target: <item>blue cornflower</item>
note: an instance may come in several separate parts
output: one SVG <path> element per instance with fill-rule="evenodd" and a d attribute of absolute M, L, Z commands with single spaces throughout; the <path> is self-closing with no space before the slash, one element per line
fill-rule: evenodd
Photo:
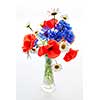
<path fill-rule="evenodd" d="M 39 34 L 38 32 L 38 37 L 43 40 L 47 40 L 47 37 L 43 34 L 45 33 L 40 32 Z"/>
<path fill-rule="evenodd" d="M 65 41 L 66 40 L 70 43 L 72 43 L 73 42 L 75 37 L 72 31 L 68 31 L 65 37 Z"/>
<path fill-rule="evenodd" d="M 56 40 L 58 42 L 62 40 L 63 37 L 67 42 L 72 43 L 73 42 L 75 37 L 72 31 L 71 32 L 72 27 L 71 29 L 70 24 L 66 23 L 64 20 L 60 20 L 58 24 L 56 24 L 54 29 L 46 28 L 42 28 L 40 33 L 38 34 L 39 38 L 43 39 L 41 40 L 46 40 L 47 41 L 51 39 Z"/>
<path fill-rule="evenodd" d="M 55 40 L 58 42 L 62 39 L 63 35 L 62 32 L 58 31 L 56 34 Z"/>
<path fill-rule="evenodd" d="M 34 43 L 34 47 L 35 47 L 39 46 L 37 45 L 38 39 L 36 39 Z"/>
<path fill-rule="evenodd" d="M 72 43 L 73 42 L 75 37 L 72 31 L 71 32 L 72 27 L 69 26 L 71 25 L 67 23 L 63 20 L 60 20 L 58 24 L 57 24 L 55 28 L 59 31 L 58 32 L 55 40 L 59 41 L 63 38 L 69 42 L 70 43 Z"/>
<path fill-rule="evenodd" d="M 70 30 L 73 28 L 69 26 L 71 25 L 67 23 L 63 20 L 60 20 L 59 23 L 60 24 L 65 27 L 69 30 Z"/>
<path fill-rule="evenodd" d="M 55 27 L 55 29 L 60 30 L 62 30 L 63 26 L 62 24 L 58 23 Z"/>
<path fill-rule="evenodd" d="M 55 39 L 56 36 L 56 32 L 53 30 L 54 31 L 50 30 L 48 32 L 48 38 L 51 39 Z"/>
<path fill-rule="evenodd" d="M 41 31 L 44 32 L 48 31 L 50 29 L 46 27 L 47 28 L 42 28 Z"/>

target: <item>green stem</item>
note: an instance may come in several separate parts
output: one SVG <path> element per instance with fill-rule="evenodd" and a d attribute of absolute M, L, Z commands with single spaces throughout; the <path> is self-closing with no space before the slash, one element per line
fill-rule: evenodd
<path fill-rule="evenodd" d="M 51 59 L 46 56 L 45 55 L 46 60 L 45 69 L 45 75 L 44 75 L 46 83 L 50 85 L 51 84 L 54 82 L 52 69 L 51 66 L 52 68 L 51 63 L 52 63 Z"/>

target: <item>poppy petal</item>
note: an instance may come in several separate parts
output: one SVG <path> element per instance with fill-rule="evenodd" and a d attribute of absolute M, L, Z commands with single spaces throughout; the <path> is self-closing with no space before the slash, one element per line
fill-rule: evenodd
<path fill-rule="evenodd" d="M 52 50 L 52 51 L 47 52 L 48 57 L 51 58 L 55 58 L 59 56 L 60 54 L 60 50 L 56 50 L 58 51 L 56 52 Z"/>
<path fill-rule="evenodd" d="M 75 58 L 77 55 L 78 50 L 73 50 L 71 47 L 69 51 L 69 52 L 65 54 L 64 58 L 63 59 L 67 62 Z"/>
<path fill-rule="evenodd" d="M 51 28 L 49 29 L 54 28 L 55 25 L 57 24 L 58 20 L 53 18 L 54 19 L 47 20 L 49 21 L 44 21 L 43 25 L 41 26 L 44 28 Z"/>
<path fill-rule="evenodd" d="M 49 40 L 48 43 L 48 47 L 50 45 L 51 46 L 52 44 L 52 47 L 48 48 L 48 50 L 47 54 L 49 58 L 55 58 L 59 56 L 61 52 L 59 48 L 59 46 L 58 42 L 57 42 L 54 40 Z M 51 48 L 53 49 L 50 49 Z"/>
<path fill-rule="evenodd" d="M 46 54 L 46 52 L 47 50 L 45 46 L 41 46 L 43 47 L 40 47 L 38 51 L 38 55 L 41 56 L 45 54 Z"/>
<path fill-rule="evenodd" d="M 38 51 L 38 55 L 41 56 L 45 54 L 50 58 L 55 58 L 59 56 L 61 52 L 59 48 L 59 46 L 58 42 L 57 42 L 54 40 L 49 40 L 48 43 L 48 45 L 40 47 Z"/>
<path fill-rule="evenodd" d="M 22 46 L 23 52 L 27 52 L 31 49 L 33 48 L 35 40 L 36 40 L 36 38 L 34 34 L 27 34 L 29 35 L 25 35 L 24 39 L 23 48 Z"/>

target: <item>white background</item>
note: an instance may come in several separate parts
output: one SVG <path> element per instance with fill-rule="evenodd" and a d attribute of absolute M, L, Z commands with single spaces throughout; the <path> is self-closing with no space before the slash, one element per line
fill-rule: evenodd
<path fill-rule="evenodd" d="M 34 1 L 36 2 L 30 1 L 30 2 L 27 0 L 25 4 L 25 1 L 24 4 L 20 2 L 18 2 L 17 7 L 17 31 L 16 35 L 17 41 L 17 55 L 16 66 L 17 88 L 17 100 L 67 100 L 65 99 L 74 100 L 82 100 L 83 96 L 82 91 L 82 71 L 81 56 L 80 58 L 81 52 L 81 46 L 80 48 L 81 42 L 81 32 L 82 14 L 83 11 L 81 6 L 75 6 L 69 7 L 71 6 L 70 1 L 67 5 L 65 0 L 61 1 L 57 1 L 51 0 L 52 1 L 43 0 L 39 1 L 41 0 Z M 56 92 L 51 95 L 46 95 L 46 94 L 41 92 L 40 87 L 42 83 L 43 80 L 45 59 L 42 57 L 40 58 L 36 55 L 31 55 L 32 57 L 31 61 L 29 60 L 27 60 L 26 55 L 22 52 L 22 48 L 21 47 L 23 43 L 23 38 L 25 34 L 27 34 L 31 33 L 31 31 L 26 29 L 25 27 L 26 23 L 30 21 L 32 24 L 32 26 L 33 30 L 37 30 L 39 26 L 40 23 L 44 20 L 48 18 L 47 11 L 50 10 L 52 9 L 50 8 L 59 8 L 60 12 L 58 16 L 60 16 L 64 14 L 68 14 L 69 18 L 69 22 L 73 28 L 74 34 L 75 32 L 76 39 L 72 46 L 72 48 L 80 50 L 76 59 L 68 63 L 67 63 L 63 61 L 63 57 L 61 55 L 58 59 L 58 62 L 62 64 L 63 69 L 61 72 L 55 73 L 54 73 L 56 88 Z M 33 5 L 34 3 L 34 7 Z"/>
<path fill-rule="evenodd" d="M 79 0 L 73 1 L 74 0 L 67 1 L 69 0 L 66 0 L 67 4 L 71 5 L 71 8 L 74 4 L 74 6 L 78 6 L 80 5 L 83 9 L 82 27 L 81 26 L 82 37 L 82 41 L 81 45 L 83 53 L 82 54 L 82 58 L 83 58 L 82 62 L 83 68 L 83 94 L 84 100 L 100 100 L 100 95 L 99 97 L 100 91 L 100 60 L 99 62 L 100 52 L 99 54 L 100 48 L 99 44 L 100 42 L 100 38 L 99 40 L 100 34 L 99 26 L 100 20 L 100 15 L 99 10 L 100 8 L 99 3 L 100 5 L 99 0 L 83 0 L 83 2 Z M 1 46 L 0 51 L 0 100 L 15 100 L 16 98 L 16 53 L 17 49 L 15 48 L 16 46 L 16 41 L 15 43 L 16 35 L 16 31 L 14 26 L 16 25 L 15 20 L 16 16 L 15 7 L 16 4 L 14 0 L 2 0 L 4 1 L 0 1 L 0 13 L 1 11 L 0 18 L 0 48 Z M 25 0 L 24 0 L 23 5 L 26 4 Z"/>

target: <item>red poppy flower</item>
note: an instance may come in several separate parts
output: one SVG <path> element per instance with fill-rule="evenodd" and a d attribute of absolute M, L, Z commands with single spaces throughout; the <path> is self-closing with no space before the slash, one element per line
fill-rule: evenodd
<path fill-rule="evenodd" d="M 55 58 L 59 56 L 61 51 L 60 52 L 59 45 L 55 40 L 49 40 L 48 43 L 48 45 L 40 47 L 38 51 L 38 55 L 41 56 L 45 54 L 50 58 Z"/>
<path fill-rule="evenodd" d="M 38 51 L 38 55 L 41 56 L 47 53 L 47 47 L 45 46 L 41 46 Z"/>
<path fill-rule="evenodd" d="M 53 18 L 54 19 L 47 20 L 49 21 L 44 21 L 43 26 L 41 27 L 45 28 L 47 28 L 45 27 L 52 29 L 50 28 L 54 28 L 55 24 L 57 24 L 58 20 Z"/>
<path fill-rule="evenodd" d="M 23 52 L 27 52 L 33 48 L 35 40 L 36 40 L 36 38 L 34 34 L 27 34 L 29 35 L 25 35 L 24 39 L 23 48 L 22 46 Z"/>
<path fill-rule="evenodd" d="M 68 53 L 67 52 L 63 59 L 67 62 L 75 58 L 77 54 L 78 50 L 73 50 L 71 47 Z"/>

